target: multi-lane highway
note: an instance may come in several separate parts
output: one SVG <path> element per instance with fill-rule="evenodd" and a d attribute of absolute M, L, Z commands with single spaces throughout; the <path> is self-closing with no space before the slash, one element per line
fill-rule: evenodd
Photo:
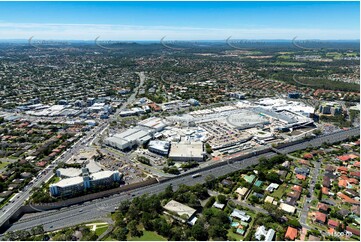
<path fill-rule="evenodd" d="M 122 201 L 129 200 L 137 196 L 140 196 L 144 194 L 155 194 L 161 192 L 170 184 L 176 189 L 180 184 L 193 185 L 197 183 L 204 183 L 207 176 L 211 175 L 215 177 L 219 177 L 235 171 L 236 170 L 245 168 L 258 163 L 258 159 L 262 156 L 270 157 L 276 154 L 272 152 L 267 152 L 267 153 L 238 161 L 208 170 L 200 171 L 201 176 L 193 179 L 191 174 L 185 176 L 179 177 L 160 183 L 141 188 L 131 191 L 131 193 L 124 193 L 113 195 L 113 196 L 95 200 L 79 205 L 52 211 L 40 212 L 26 219 L 22 219 L 14 223 L 7 231 L 11 231 L 29 229 L 38 225 L 43 225 L 45 230 L 49 231 L 101 218 L 107 215 L 110 211 L 114 211 L 115 207 Z M 359 128 L 338 132 L 332 134 L 320 136 L 311 140 L 305 140 L 304 142 L 280 149 L 283 152 L 287 153 L 306 148 L 312 146 L 316 147 L 321 145 L 325 142 L 332 143 L 344 140 L 352 136 L 359 136 L 360 132 Z"/>
<path fill-rule="evenodd" d="M 89 132 L 83 137 L 74 144 L 60 156 L 55 159 L 52 163 L 43 170 L 43 172 L 36 177 L 31 184 L 27 185 L 26 188 L 14 197 L 14 199 L 0 210 L 0 227 L 20 208 L 29 197 L 32 189 L 40 186 L 44 182 L 48 181 L 54 174 L 53 169 L 58 163 L 67 161 L 82 148 L 92 145 L 92 144 L 99 134 L 101 135 L 108 126 L 108 121 L 103 121 L 98 126 Z M 122 107 L 118 109 L 114 117 L 117 117 L 119 112 L 124 110 L 128 104 L 133 103 L 139 88 L 144 84 L 145 78 L 144 72 L 139 72 L 141 73 L 137 73 L 140 79 L 140 83 L 135 89 L 133 93 L 122 106 Z"/>
<path fill-rule="evenodd" d="M 91 142 L 92 138 L 97 134 L 101 132 L 108 127 L 106 122 L 99 125 L 89 132 L 83 137 L 73 144 L 72 147 L 64 152 L 59 156 L 49 165 L 40 173 L 34 178 L 32 182 L 25 187 L 13 200 L 13 202 L 9 203 L 5 206 L 3 208 L 0 212 L 0 226 L 6 222 L 24 203 L 29 197 L 33 188 L 39 187 L 42 183 L 47 181 L 54 175 L 53 168 L 59 163 L 64 162 L 68 160 L 83 147 L 86 143 Z"/>

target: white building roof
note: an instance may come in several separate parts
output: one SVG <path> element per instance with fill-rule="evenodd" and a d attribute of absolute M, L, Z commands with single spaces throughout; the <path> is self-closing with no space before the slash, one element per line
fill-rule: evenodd
<path fill-rule="evenodd" d="M 149 128 L 155 129 L 155 130 L 159 131 L 163 129 L 167 126 L 163 119 L 155 117 L 150 117 L 152 118 L 149 118 L 139 122 L 138 125 L 143 126 Z"/>
<path fill-rule="evenodd" d="M 275 231 L 272 229 L 270 229 L 267 231 L 264 225 L 258 227 L 255 234 L 255 238 L 260 241 L 262 236 L 263 236 L 265 237 L 264 241 L 272 241 L 273 238 L 275 234 Z"/>
<path fill-rule="evenodd" d="M 150 140 L 148 147 L 154 149 L 165 152 L 168 152 L 170 146 L 170 142 L 168 141 L 152 140 L 151 142 Z"/>
<path fill-rule="evenodd" d="M 201 142 L 192 142 L 188 143 L 172 143 L 169 155 L 169 157 L 186 157 L 191 159 L 192 158 L 203 158 L 203 143 Z"/>
<path fill-rule="evenodd" d="M 235 217 L 239 219 L 244 222 L 248 222 L 249 221 L 251 217 L 248 215 L 247 215 L 245 211 L 237 210 L 239 209 L 234 209 L 230 216 L 233 217 Z"/>
<path fill-rule="evenodd" d="M 184 214 L 188 216 L 188 218 L 192 217 L 192 216 L 196 211 L 196 210 L 188 206 L 178 202 L 174 200 L 170 200 L 163 208 L 169 211 L 177 213 L 180 216 L 184 215 Z"/>
<path fill-rule="evenodd" d="M 94 180 L 99 180 L 110 177 L 111 176 L 115 173 L 117 173 L 117 171 L 99 171 L 101 172 L 97 172 L 90 175 L 93 181 Z"/>
<path fill-rule="evenodd" d="M 278 188 L 279 186 L 279 184 L 273 183 L 272 183 L 265 189 L 268 191 L 272 191 Z"/>
<path fill-rule="evenodd" d="M 71 177 L 75 177 L 80 175 L 81 173 L 81 169 L 73 168 L 60 168 L 56 171 L 60 173 L 60 176 Z"/>
<path fill-rule="evenodd" d="M 235 192 L 242 196 L 244 196 L 247 192 L 249 190 L 245 187 L 241 188 L 243 187 L 238 187 L 240 188 L 237 188 Z"/>
<path fill-rule="evenodd" d="M 63 179 L 56 183 L 51 185 L 51 186 L 64 187 L 62 188 L 76 185 L 79 185 L 83 183 L 83 178 L 79 176 L 75 177 Z"/>
<path fill-rule="evenodd" d="M 295 212 L 296 208 L 293 206 L 289 205 L 285 203 L 281 203 L 280 205 L 280 209 L 281 209 L 289 213 L 293 214 Z"/>
<path fill-rule="evenodd" d="M 88 164 L 87 163 L 86 168 L 88 168 L 89 172 L 92 173 L 99 172 L 102 168 L 98 165 L 96 161 L 92 160 L 90 160 Z"/>
<path fill-rule="evenodd" d="M 218 203 L 217 200 L 213 205 L 213 207 L 220 209 L 223 209 L 225 206 L 225 204 Z"/>
<path fill-rule="evenodd" d="M 268 196 L 265 198 L 265 202 L 272 203 L 274 199 L 273 197 L 269 196 Z"/>

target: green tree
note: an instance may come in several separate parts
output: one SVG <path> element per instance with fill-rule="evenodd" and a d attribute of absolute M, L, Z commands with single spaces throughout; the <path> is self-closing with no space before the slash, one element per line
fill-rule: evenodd
<path fill-rule="evenodd" d="M 129 231 L 128 230 L 126 227 L 118 227 L 118 228 L 114 230 L 113 235 L 114 236 L 116 240 L 121 241 L 126 241 L 127 239 L 127 235 Z"/>
<path fill-rule="evenodd" d="M 226 204 L 227 203 L 227 199 L 226 196 L 225 196 L 221 194 L 217 196 L 217 201 L 222 204 Z"/>
<path fill-rule="evenodd" d="M 129 222 L 127 228 L 129 229 L 130 233 L 131 236 L 134 237 L 138 237 L 142 236 L 142 231 L 139 231 L 137 227 L 138 224 L 137 221 L 133 220 Z"/>
<path fill-rule="evenodd" d="M 196 223 L 191 229 L 191 234 L 196 240 L 200 241 L 204 241 L 208 240 L 208 233 L 207 231 L 202 224 L 198 223 Z"/>

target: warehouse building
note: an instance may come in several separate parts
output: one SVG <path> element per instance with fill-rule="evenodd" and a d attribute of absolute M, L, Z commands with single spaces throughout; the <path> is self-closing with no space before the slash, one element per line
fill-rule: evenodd
<path fill-rule="evenodd" d="M 117 149 L 122 150 L 131 149 L 135 146 L 138 145 L 142 145 L 152 139 L 151 135 L 155 132 L 154 131 L 147 129 L 141 129 L 137 127 L 135 127 L 127 130 L 121 133 L 115 135 L 104 140 L 105 144 Z"/>
<path fill-rule="evenodd" d="M 169 158 L 175 161 L 203 161 L 205 157 L 204 146 L 202 142 L 185 142 L 181 143 L 171 143 L 170 153 L 169 154 Z"/>
<path fill-rule="evenodd" d="M 132 149 L 133 147 L 145 144 L 153 138 L 155 133 L 162 131 L 167 125 L 161 118 L 152 117 L 139 122 L 137 126 L 133 128 L 128 129 L 123 132 L 107 138 L 104 141 L 105 144 L 117 149 L 123 150 Z"/>

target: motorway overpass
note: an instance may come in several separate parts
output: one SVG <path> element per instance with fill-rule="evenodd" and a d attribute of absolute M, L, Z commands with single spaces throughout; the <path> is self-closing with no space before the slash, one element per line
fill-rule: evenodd
<path fill-rule="evenodd" d="M 212 175 L 216 178 L 250 166 L 258 164 L 259 158 L 263 156 L 267 157 L 271 157 L 276 154 L 270 150 L 262 154 L 254 154 L 250 158 L 236 159 L 231 162 L 227 161 L 223 161 L 217 166 L 208 166 L 197 172 L 203 176 L 192 178 L 192 173 L 184 174 L 161 182 L 153 185 L 133 190 L 129 193 L 125 193 L 115 194 L 111 196 L 86 202 L 84 204 L 55 210 L 40 212 L 33 215 L 27 218 L 22 219 L 4 228 L 8 231 L 24 230 L 32 228 L 39 225 L 43 225 L 45 231 L 50 231 L 59 229 L 70 226 L 103 218 L 108 214 L 113 211 L 118 204 L 123 201 L 132 199 L 132 198 L 146 194 L 156 194 L 164 190 L 170 183 L 176 190 L 180 184 L 191 185 L 198 183 L 204 183 L 207 176 Z M 324 142 L 331 143 L 335 143 L 346 139 L 353 136 L 360 136 L 360 131 L 358 127 L 353 129 L 320 136 L 310 140 L 304 140 L 299 143 L 294 144 L 277 149 L 286 153 L 313 147 L 320 147 Z"/>

